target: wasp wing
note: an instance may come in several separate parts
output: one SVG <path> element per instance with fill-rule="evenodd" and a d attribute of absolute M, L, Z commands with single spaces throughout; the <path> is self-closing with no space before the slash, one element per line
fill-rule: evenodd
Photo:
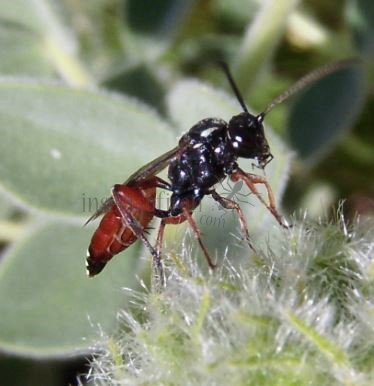
<path fill-rule="evenodd" d="M 176 158 L 181 148 L 178 146 L 174 148 L 155 159 L 151 161 L 139 169 L 134 173 L 126 180 L 125 184 L 131 185 L 132 183 L 144 180 L 151 176 L 156 175 L 169 165 L 172 160 Z"/>
<path fill-rule="evenodd" d="M 85 226 L 92 221 L 99 217 L 103 214 L 107 212 L 112 206 L 114 202 L 112 198 L 110 197 L 111 198 L 107 198 L 104 202 L 97 210 L 84 224 L 84 226 Z"/>
<path fill-rule="evenodd" d="M 177 146 L 164 154 L 151 161 L 139 169 L 128 178 L 124 183 L 126 185 L 131 185 L 139 181 L 142 181 L 148 178 L 148 177 L 156 175 L 169 165 L 171 161 L 177 157 L 180 147 Z M 108 211 L 114 203 L 112 197 L 108 197 L 105 201 L 93 215 L 88 219 L 84 225 L 86 225 Z"/>

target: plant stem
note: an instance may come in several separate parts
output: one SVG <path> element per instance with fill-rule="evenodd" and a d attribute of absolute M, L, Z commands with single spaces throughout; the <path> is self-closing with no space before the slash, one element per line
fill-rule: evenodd
<path fill-rule="evenodd" d="M 251 22 L 244 36 L 237 60 L 234 66 L 235 77 L 241 87 L 242 92 L 246 95 L 249 91 L 261 70 L 268 62 L 281 38 L 289 16 L 297 4 L 299 0 L 266 0 L 259 10 L 255 20 Z"/>

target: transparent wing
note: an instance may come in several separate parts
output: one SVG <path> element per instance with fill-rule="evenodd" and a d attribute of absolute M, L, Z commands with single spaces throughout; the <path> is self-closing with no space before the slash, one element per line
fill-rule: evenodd
<path fill-rule="evenodd" d="M 134 173 L 126 180 L 125 184 L 131 184 L 138 181 L 144 180 L 151 176 L 156 175 L 169 165 L 172 160 L 175 159 L 181 148 L 178 146 L 174 148 L 155 159 L 151 161 L 139 169 Z"/>
<path fill-rule="evenodd" d="M 151 161 L 139 169 L 128 178 L 123 184 L 130 185 L 136 182 L 144 180 L 159 173 L 169 165 L 172 160 L 176 158 L 177 155 L 181 148 L 177 146 L 164 154 Z M 85 225 L 99 217 L 110 209 L 114 203 L 112 197 L 109 197 L 90 218 L 86 221 Z"/>

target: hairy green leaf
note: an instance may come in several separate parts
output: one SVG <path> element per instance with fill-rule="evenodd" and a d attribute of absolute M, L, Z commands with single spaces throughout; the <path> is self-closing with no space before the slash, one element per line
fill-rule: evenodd
<path fill-rule="evenodd" d="M 49 222 L 33 226 L 34 230 L 11 248 L 0 261 L 0 349 L 15 354 L 27 356 L 61 356 L 88 350 L 91 344 L 98 339 L 101 332 L 110 333 L 116 325 L 116 313 L 126 300 L 124 293 L 120 290 L 121 286 L 135 287 L 135 272 L 139 266 L 136 257 L 139 248 L 134 247 L 128 250 L 126 254 L 108 266 L 102 274 L 92 279 L 86 277 L 84 263 L 85 253 L 92 229 L 78 226 Z"/>
<path fill-rule="evenodd" d="M 53 76 L 53 71 L 52 67 L 48 61 L 44 51 L 45 48 L 39 34 L 27 27 L 9 22 L 4 21 L 0 21 L 0 51 L 1 55 L 0 68 L 0 72 L 4 74 L 20 74 Z"/>
<path fill-rule="evenodd" d="M 2 80 L 0 84 L 0 184 L 3 189 L 9 192 L 20 202 L 32 208 L 52 213 L 87 217 L 88 204 L 91 212 L 110 192 L 110 188 L 113 184 L 123 182 L 135 169 L 173 146 L 174 142 L 173 136 L 166 125 L 160 121 L 158 116 L 145 107 L 132 100 L 92 91 L 74 90 L 60 86 L 41 84 L 16 80 Z"/>

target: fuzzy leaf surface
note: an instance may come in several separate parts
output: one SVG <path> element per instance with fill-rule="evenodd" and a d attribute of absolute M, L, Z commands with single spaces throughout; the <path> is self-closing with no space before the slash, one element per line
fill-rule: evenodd
<path fill-rule="evenodd" d="M 87 278 L 84 267 L 85 252 L 92 229 L 69 224 L 47 223 L 34 225 L 33 230 L 9 250 L 1 259 L 0 270 L 0 349 L 16 355 L 45 357 L 70 355 L 88 350 L 91 344 L 97 340 L 100 332 L 110 333 L 116 324 L 116 313 L 126 302 L 126 296 L 121 290 L 121 286 L 136 287 L 135 272 L 138 266 L 137 252 L 138 248 L 134 247 L 130 249 L 113 264 L 109 264 L 102 274 L 92 279 Z"/>
<path fill-rule="evenodd" d="M 2 139 L 0 143 L 0 186 L 18 201 L 31 208 L 60 215 L 88 217 L 101 201 L 110 194 L 110 188 L 113 184 L 122 182 L 140 166 L 171 148 L 174 144 L 173 136 L 167 125 L 154 113 L 144 106 L 131 99 L 94 91 L 74 90 L 63 86 L 8 79 L 1 79 L 0 84 L 0 134 Z"/>

